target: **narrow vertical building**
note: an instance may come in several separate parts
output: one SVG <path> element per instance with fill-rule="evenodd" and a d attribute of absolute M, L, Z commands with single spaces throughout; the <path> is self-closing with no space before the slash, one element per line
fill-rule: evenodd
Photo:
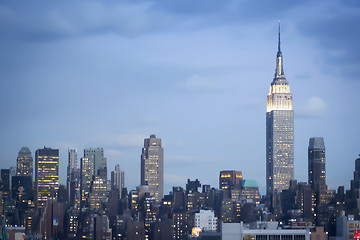
<path fill-rule="evenodd" d="M 284 74 L 282 53 L 280 47 L 280 24 L 279 26 L 279 31 L 278 50 L 276 60 L 276 69 L 274 78 L 271 84 L 269 93 L 267 97 L 266 130 L 266 180 L 267 194 L 271 195 L 276 192 L 280 193 L 283 190 L 289 188 L 290 180 L 293 180 L 294 176 L 294 115 L 292 103 L 292 94 L 290 91 L 289 83 L 286 79 Z"/>
<path fill-rule="evenodd" d="M 67 183 L 68 199 L 70 199 L 70 188 L 71 182 L 75 179 L 72 179 L 72 176 L 74 176 L 73 172 L 76 171 L 77 167 L 77 149 L 73 148 L 69 148 L 71 149 L 68 149 L 68 159 L 67 176 Z"/>
<path fill-rule="evenodd" d="M 93 178 L 94 174 L 94 165 L 92 161 L 91 162 L 89 158 L 83 157 L 85 158 L 81 158 L 81 166 L 80 175 L 81 175 L 80 179 L 81 199 L 82 204 L 86 204 L 85 203 L 87 200 L 90 192 L 91 186 L 91 182 Z"/>
<path fill-rule="evenodd" d="M 311 187 L 314 191 L 317 200 L 317 204 L 325 203 L 325 196 L 327 189 L 326 180 L 325 157 L 325 150 L 324 139 L 321 137 L 313 137 L 315 138 L 310 138 L 309 142 L 308 151 L 308 182 Z"/>
<path fill-rule="evenodd" d="M 18 154 L 17 161 L 17 170 L 16 175 L 19 176 L 30 176 L 32 181 L 33 177 L 33 159 L 31 155 L 31 151 L 26 147 L 22 147 L 19 152 Z"/>
<path fill-rule="evenodd" d="M 144 148 L 142 149 L 141 162 L 141 185 L 149 185 L 150 195 L 156 202 L 160 203 L 163 197 L 164 179 L 164 172 L 163 167 L 164 165 L 163 150 L 160 138 L 156 138 L 156 135 L 151 135 L 150 138 L 146 138 L 144 141 Z"/>
<path fill-rule="evenodd" d="M 45 207 L 47 200 L 51 197 L 58 198 L 59 182 L 59 149 L 54 149 L 43 147 L 45 148 L 36 150 L 35 155 L 35 185 L 37 197 L 36 198 L 37 208 L 42 209 Z"/>
<path fill-rule="evenodd" d="M 325 158 L 325 150 L 324 139 L 321 137 L 317 137 L 313 138 L 310 138 L 309 142 L 308 153 L 308 182 L 314 190 L 315 192 L 319 192 L 326 189 L 326 181 Z"/>
<path fill-rule="evenodd" d="M 122 189 L 124 188 L 124 171 L 121 171 L 120 167 L 121 166 L 117 165 L 115 166 L 115 170 L 111 172 L 111 189 L 113 190 L 118 189 L 119 191 L 119 198 L 121 198 Z"/>

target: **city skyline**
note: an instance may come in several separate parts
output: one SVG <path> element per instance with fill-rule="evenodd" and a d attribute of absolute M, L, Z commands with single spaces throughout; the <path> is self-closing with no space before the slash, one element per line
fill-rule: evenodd
<path fill-rule="evenodd" d="M 244 179 L 255 179 L 259 185 L 261 194 L 265 194 L 265 123 L 266 101 L 264 101 L 274 69 L 274 56 L 277 40 L 277 20 L 281 18 L 283 47 L 286 75 L 294 95 L 294 110 L 295 180 L 307 182 L 307 150 L 309 137 L 324 137 L 326 144 L 326 179 L 330 190 L 342 184 L 348 190 L 354 163 L 359 153 L 358 144 L 360 111 L 358 107 L 359 71 L 359 31 L 355 25 L 359 20 L 359 2 L 327 1 L 278 4 L 261 1 L 254 3 L 250 1 L 221 3 L 211 1 L 194 3 L 189 1 L 178 3 L 140 1 L 119 3 L 112 1 L 105 3 L 79 1 L 75 4 L 65 1 L 56 5 L 36 1 L 31 4 L 1 3 L 1 27 L 3 34 L 0 47 L 2 53 L 0 57 L 3 86 L 0 91 L 2 106 L 0 160 L 2 168 L 16 167 L 16 158 L 21 147 L 28 147 L 32 153 L 45 146 L 60 150 L 60 182 L 66 186 L 67 148 L 77 148 L 80 154 L 83 149 L 101 147 L 105 152 L 109 173 L 118 163 L 126 175 L 126 187 L 133 190 L 139 184 L 140 174 L 139 151 L 145 138 L 152 133 L 162 137 L 165 151 L 164 181 L 166 194 L 172 186 L 184 186 L 187 178 L 200 180 L 202 184 L 218 185 L 218 172 L 228 169 L 242 171 Z M 149 101 L 154 102 L 155 108 L 143 108 Z M 259 3 L 265 5 L 266 13 L 258 8 Z M 344 167 L 338 169 L 338 162 L 342 162 Z"/>

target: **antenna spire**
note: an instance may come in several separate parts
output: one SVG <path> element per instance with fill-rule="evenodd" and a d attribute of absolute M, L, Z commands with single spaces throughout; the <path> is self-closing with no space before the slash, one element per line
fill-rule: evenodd
<path fill-rule="evenodd" d="M 275 78 L 284 78 L 283 62 L 282 58 L 282 54 L 280 44 L 281 46 L 280 31 L 280 21 L 279 19 L 279 24 L 278 29 L 279 27 L 278 38 L 278 50 L 276 60 L 276 65 Z"/>
<path fill-rule="evenodd" d="M 278 28 L 279 28 L 278 35 L 278 52 L 281 52 L 280 45 L 281 44 L 280 37 L 280 20 L 278 20 L 279 25 Z"/>

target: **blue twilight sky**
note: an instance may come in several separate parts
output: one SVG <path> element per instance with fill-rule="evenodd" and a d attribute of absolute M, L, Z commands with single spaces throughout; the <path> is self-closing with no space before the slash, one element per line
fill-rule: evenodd
<path fill-rule="evenodd" d="M 315 136 L 324 137 L 326 149 L 327 183 L 332 190 L 343 184 L 348 189 L 354 166 L 354 161 L 360 152 L 360 104 L 360 0 L 291 1 L 245 0 L 160 0 L 96 1 L 86 0 L 45 1 L 1 1 L 0 6 L 0 111 L 0 158 L 1 168 L 15 167 L 17 154 L 22 146 L 28 146 L 34 155 L 35 150 L 44 146 L 60 149 L 60 182 L 66 183 L 67 148 L 76 147 L 81 158 L 84 147 L 104 147 L 109 173 L 117 163 L 124 170 L 128 189 L 133 189 L 140 181 L 140 156 L 144 138 L 153 133 L 164 140 L 166 193 L 173 185 L 184 186 L 187 178 L 198 178 L 201 183 L 218 187 L 219 170 L 241 170 L 245 179 L 257 180 L 263 195 L 265 187 L 265 125 L 266 97 L 274 75 L 277 46 L 278 19 L 281 19 L 282 48 L 285 73 L 293 94 L 295 117 L 295 177 L 300 181 L 307 181 L 307 149 L 309 138 Z"/>

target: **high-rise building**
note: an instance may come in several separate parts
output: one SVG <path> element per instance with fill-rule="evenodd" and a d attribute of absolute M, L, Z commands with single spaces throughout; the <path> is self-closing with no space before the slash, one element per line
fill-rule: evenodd
<path fill-rule="evenodd" d="M 92 148 L 84 149 L 84 158 L 88 158 L 93 164 L 94 168 L 94 174 L 99 176 L 103 178 L 106 182 L 107 180 L 107 160 L 104 156 L 104 152 L 103 148 L 99 148 L 99 147 L 94 149 Z"/>
<path fill-rule="evenodd" d="M 149 185 L 150 195 L 155 201 L 159 203 L 163 199 L 164 177 L 164 173 L 163 164 L 164 166 L 163 150 L 160 138 L 156 138 L 156 135 L 151 135 L 150 138 L 146 138 L 144 141 L 144 148 L 142 149 L 141 162 L 141 185 Z"/>
<path fill-rule="evenodd" d="M 282 53 L 280 47 L 280 26 L 279 29 L 279 33 L 278 50 L 276 60 L 276 69 L 274 78 L 271 84 L 269 93 L 267 97 L 266 130 L 266 190 L 268 195 L 288 189 L 290 181 L 294 178 L 294 113 L 292 103 L 292 94 L 290 91 L 289 83 L 286 79 L 284 74 Z"/>
<path fill-rule="evenodd" d="M 346 204 L 346 211 L 355 215 L 360 215 L 360 153 L 359 156 L 355 161 L 355 170 L 353 174 L 354 176 L 350 183 L 350 189 L 346 194 L 347 201 Z"/>
<path fill-rule="evenodd" d="M 118 189 L 119 191 L 119 198 L 121 198 L 121 194 L 122 190 L 124 187 L 124 172 L 122 171 L 121 170 L 119 165 L 116 165 L 115 167 L 115 171 L 112 171 L 111 174 L 111 189 L 113 190 Z"/>
<path fill-rule="evenodd" d="M 242 173 L 241 171 L 227 170 L 226 171 L 222 171 L 220 172 L 219 181 L 219 189 L 237 188 L 241 188 L 242 177 Z"/>
<path fill-rule="evenodd" d="M 98 211 L 102 209 L 102 203 L 105 202 L 106 198 L 106 191 L 107 193 L 106 182 L 99 176 L 94 176 L 92 181 L 91 184 L 91 190 L 90 192 L 88 202 L 89 200 L 90 209 Z"/>
<path fill-rule="evenodd" d="M 325 150 L 324 139 L 321 137 L 316 137 L 314 138 L 310 138 L 309 142 L 308 153 L 308 182 L 311 187 L 314 191 L 320 204 L 327 189 L 326 181 L 325 158 Z"/>
<path fill-rule="evenodd" d="M 29 148 L 25 147 L 22 147 L 19 152 L 18 154 L 17 161 L 17 171 L 16 175 L 19 176 L 30 176 L 32 180 L 33 176 L 33 159 L 30 152 Z"/>
<path fill-rule="evenodd" d="M 53 197 L 57 198 L 58 194 L 59 186 L 59 149 L 54 149 L 43 147 L 45 148 L 36 150 L 35 155 L 35 186 L 37 197 L 36 196 L 37 203 L 37 207 L 42 210 L 45 206 L 48 198 Z"/>
<path fill-rule="evenodd" d="M 1 169 L 1 178 L 0 191 L 2 192 L 2 196 L 3 198 L 6 197 L 6 198 L 10 196 L 10 188 L 11 190 L 10 181 L 10 170 L 8 169 Z"/>
<path fill-rule="evenodd" d="M 89 195 L 91 187 L 91 182 L 93 178 L 94 174 L 94 165 L 92 161 L 91 162 L 89 158 L 83 157 L 85 158 L 81 158 L 81 175 L 80 179 L 81 183 L 80 182 L 81 194 L 81 202 L 84 203 L 85 203 Z"/>
<path fill-rule="evenodd" d="M 71 149 L 68 149 L 68 159 L 67 176 L 67 183 L 68 199 L 70 199 L 70 184 L 72 180 L 73 182 L 72 176 L 74 176 L 74 174 L 72 174 L 73 171 L 77 169 L 77 149 L 73 148 L 69 148 Z"/>

